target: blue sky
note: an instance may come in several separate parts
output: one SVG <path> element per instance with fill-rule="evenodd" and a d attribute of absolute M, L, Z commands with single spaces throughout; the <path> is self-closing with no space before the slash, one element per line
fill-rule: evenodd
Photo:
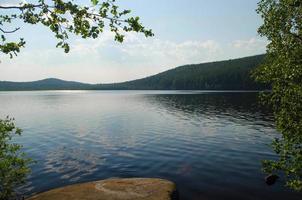
<path fill-rule="evenodd" d="M 27 25 L 10 37 L 24 37 L 27 44 L 17 58 L 12 59 L 0 54 L 0 80 L 24 81 L 35 80 L 51 77 L 93 83 L 103 83 L 124 81 L 144 77 L 185 64 L 198 63 L 235 58 L 265 53 L 266 38 L 260 38 L 257 33 L 257 28 L 261 25 L 262 21 L 255 11 L 258 0 L 139 0 L 117 0 L 119 5 L 125 9 L 131 9 L 134 15 L 140 16 L 144 25 L 153 29 L 155 37 L 146 39 L 141 34 L 130 33 L 123 44 L 118 44 L 113 41 L 113 36 L 109 31 L 105 31 L 101 37 L 95 40 L 90 39 L 86 40 L 71 36 L 70 42 L 72 51 L 67 55 L 60 49 L 55 48 L 56 41 L 51 33 L 46 28 L 37 26 Z M 0 4 L 7 4 L 18 3 L 18 0 L 0 0 Z M 81 3 L 89 3 L 89 0 L 82 0 Z"/>

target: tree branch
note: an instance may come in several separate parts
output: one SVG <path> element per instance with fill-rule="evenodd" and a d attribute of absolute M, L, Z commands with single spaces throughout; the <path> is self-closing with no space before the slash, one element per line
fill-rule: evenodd
<path fill-rule="evenodd" d="M 100 14 L 92 13 L 87 13 L 87 15 L 98 17 L 104 19 L 110 20 L 118 22 L 128 22 L 126 20 L 115 18 L 110 17 L 106 16 L 101 16 Z"/>
<path fill-rule="evenodd" d="M 38 5 L 30 4 L 26 4 L 22 6 L 0 6 L 0 9 L 17 9 L 21 10 L 29 8 L 41 7 L 43 5 L 41 4 L 36 4 Z"/>
<path fill-rule="evenodd" d="M 6 31 L 1 28 L 0 29 L 1 32 L 6 33 L 13 33 L 19 30 L 21 28 L 19 27 L 11 31 Z"/>

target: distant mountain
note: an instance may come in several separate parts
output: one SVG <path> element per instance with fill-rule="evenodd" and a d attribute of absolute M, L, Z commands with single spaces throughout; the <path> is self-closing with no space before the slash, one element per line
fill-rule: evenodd
<path fill-rule="evenodd" d="M 0 91 L 21 90 L 71 90 L 75 90 L 90 89 L 92 85 L 90 84 L 83 83 L 71 81 L 66 81 L 54 78 L 47 78 L 49 79 L 38 80 L 40 81 L 24 82 L 16 82 L 4 81 L 0 81 Z"/>
<path fill-rule="evenodd" d="M 255 82 L 255 81 L 250 78 L 250 72 L 263 61 L 265 55 L 258 55 L 255 56 L 223 61 L 198 64 L 181 66 L 155 75 L 140 79 L 120 83 L 106 84 L 89 84 L 62 80 L 53 78 L 30 82 L 18 82 L 0 81 L 0 91 L 21 90 L 257 90 L 266 89 L 269 87 Z"/>
<path fill-rule="evenodd" d="M 263 60 L 265 55 L 258 55 L 243 58 L 223 61 L 189 65 L 182 66 L 151 76 L 141 79 L 113 84 L 103 84 L 95 85 L 93 89 L 123 89 L 130 90 L 128 89 L 151 90 L 153 89 L 158 90 L 252 90 L 267 89 L 267 86 L 257 83 L 250 77 L 251 71 L 259 65 Z"/>

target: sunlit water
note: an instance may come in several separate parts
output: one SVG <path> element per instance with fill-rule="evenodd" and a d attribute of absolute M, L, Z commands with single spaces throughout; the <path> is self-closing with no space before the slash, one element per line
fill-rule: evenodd
<path fill-rule="evenodd" d="M 283 188 L 281 183 L 268 187 L 264 181 L 264 175 L 261 171 L 261 160 L 275 158 L 268 145 L 274 137 L 279 136 L 274 129 L 271 113 L 267 111 L 257 103 L 257 93 L 193 92 L 158 91 L 41 91 L 37 92 L 0 92 L 0 117 L 10 115 L 16 119 L 16 124 L 24 130 L 23 135 L 15 141 L 24 145 L 25 150 L 37 163 L 32 166 L 32 173 L 27 184 L 19 190 L 28 195 L 71 184 L 115 177 L 157 177 L 164 178 L 174 181 L 177 185 L 181 199 L 203 199 L 207 200 L 226 199 L 234 200 L 241 199 L 291 199 L 301 199 L 301 194 L 291 192 Z"/>

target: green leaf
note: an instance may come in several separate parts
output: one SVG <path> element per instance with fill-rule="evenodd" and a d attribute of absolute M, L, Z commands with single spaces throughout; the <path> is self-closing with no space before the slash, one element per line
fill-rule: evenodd
<path fill-rule="evenodd" d="M 99 2 L 99 0 L 91 0 L 91 1 L 94 6 L 98 4 Z"/>

